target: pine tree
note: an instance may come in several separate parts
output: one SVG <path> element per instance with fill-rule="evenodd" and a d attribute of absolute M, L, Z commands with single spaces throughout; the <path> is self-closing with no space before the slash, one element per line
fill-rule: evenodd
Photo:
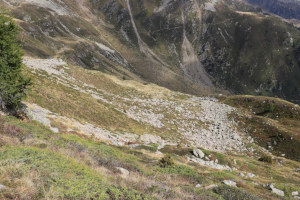
<path fill-rule="evenodd" d="M 25 96 L 25 91 L 27 87 L 30 83 L 30 79 L 26 78 L 22 73 L 23 64 L 22 63 L 22 57 L 23 53 L 21 47 L 18 43 L 18 36 L 19 30 L 17 26 L 13 21 L 12 18 L 5 15 L 0 14 L 0 109 L 4 110 L 13 111 L 18 111 L 22 105 L 21 101 Z"/>

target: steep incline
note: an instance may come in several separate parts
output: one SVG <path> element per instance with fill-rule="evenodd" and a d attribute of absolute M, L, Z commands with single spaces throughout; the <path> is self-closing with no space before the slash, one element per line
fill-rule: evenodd
<path fill-rule="evenodd" d="M 28 0 L 19 1 L 7 0 L 0 4 L 10 9 L 23 31 L 21 39 L 24 43 L 24 48 L 29 56 L 46 58 L 51 57 L 65 57 L 73 64 L 81 66 L 85 68 L 98 70 L 130 79 L 152 82 L 170 89 L 193 94 L 223 93 L 227 91 L 232 93 L 277 96 L 298 103 L 300 99 L 300 67 L 300 32 L 296 28 L 276 17 L 262 12 L 253 6 L 237 0 L 211 0 L 207 1 L 193 0 L 184 1 L 180 0 L 169 1 L 165 0 L 154 1 L 120 0 L 89 1 L 51 0 L 32 1 Z"/>
<path fill-rule="evenodd" d="M 300 1 L 298 0 L 246 0 L 249 2 L 253 4 L 257 5 L 270 12 L 278 15 L 288 19 L 296 19 L 300 20 Z"/>

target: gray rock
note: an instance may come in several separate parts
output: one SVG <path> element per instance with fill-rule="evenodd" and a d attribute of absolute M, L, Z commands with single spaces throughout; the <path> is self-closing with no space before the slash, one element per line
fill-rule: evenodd
<path fill-rule="evenodd" d="M 236 187 L 237 187 L 237 186 L 236 182 L 229 180 L 223 180 L 222 183 L 229 186 Z"/>
<path fill-rule="evenodd" d="M 216 184 L 214 184 L 210 185 L 203 188 L 207 190 L 212 189 L 218 187 Z"/>
<path fill-rule="evenodd" d="M 294 196 L 294 199 L 300 199 L 300 196 Z"/>
<path fill-rule="evenodd" d="M 193 152 L 194 155 L 199 158 L 204 158 L 205 156 L 205 155 L 202 151 L 198 149 L 194 149 Z"/>
<path fill-rule="evenodd" d="M 229 166 L 225 165 L 218 164 L 213 161 L 214 160 L 209 161 L 206 161 L 202 159 L 194 157 L 187 157 L 188 161 L 195 162 L 208 167 L 211 168 L 222 170 L 225 170 L 232 171 L 232 170 Z"/>
<path fill-rule="evenodd" d="M 129 175 L 130 172 L 126 169 L 119 167 L 116 168 L 121 172 L 122 176 L 126 176 L 125 177 Z"/>
<path fill-rule="evenodd" d="M 247 176 L 250 178 L 252 178 L 256 176 L 255 174 L 251 173 L 247 173 Z"/>
<path fill-rule="evenodd" d="M 252 183 L 255 185 L 259 185 L 259 183 L 255 182 Z"/>
<path fill-rule="evenodd" d="M 59 133 L 59 129 L 55 127 L 50 127 L 51 130 L 56 133 Z"/>
<path fill-rule="evenodd" d="M 284 196 L 284 191 L 280 190 L 276 188 L 275 187 L 273 184 L 270 184 L 269 187 L 273 193 L 279 195 L 280 196 Z"/>
<path fill-rule="evenodd" d="M 299 194 L 299 192 L 297 191 L 293 191 L 292 194 L 292 196 L 298 196 Z"/>
<path fill-rule="evenodd" d="M 6 188 L 4 185 L 0 184 L 0 190 L 2 190 Z"/>
<path fill-rule="evenodd" d="M 233 161 L 236 166 L 237 164 L 237 162 L 234 158 L 234 161 Z"/>

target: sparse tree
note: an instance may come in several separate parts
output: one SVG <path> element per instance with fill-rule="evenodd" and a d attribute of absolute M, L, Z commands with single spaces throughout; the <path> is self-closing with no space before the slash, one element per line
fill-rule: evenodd
<path fill-rule="evenodd" d="M 17 26 L 14 22 L 11 17 L 0 13 L 0 108 L 1 110 L 14 111 L 14 112 L 19 110 L 21 106 L 21 101 L 25 96 L 25 91 L 28 85 L 31 83 L 29 78 L 26 78 L 22 73 L 23 64 L 22 63 L 22 56 L 23 54 L 21 46 L 18 43 L 18 37 L 19 30 Z"/>

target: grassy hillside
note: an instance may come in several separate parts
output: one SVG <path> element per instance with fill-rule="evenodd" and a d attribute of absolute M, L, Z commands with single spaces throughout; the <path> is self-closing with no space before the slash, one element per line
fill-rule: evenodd
<path fill-rule="evenodd" d="M 246 129 L 250 136 L 256 139 L 257 143 L 262 146 L 279 155 L 284 155 L 292 159 L 299 161 L 300 159 L 300 125 L 299 121 L 300 117 L 300 110 L 299 106 L 286 101 L 274 98 L 247 96 L 233 96 L 224 100 L 225 103 L 241 108 L 241 109 L 250 114 L 246 117 L 234 116 L 237 117 L 241 128 Z"/>
<path fill-rule="evenodd" d="M 68 65 L 53 66 L 46 68 L 33 68 L 29 61 L 35 61 L 35 59 L 26 58 L 27 67 L 25 72 L 32 77 L 34 83 L 26 103 L 32 116 L 39 116 L 38 121 L 21 121 L 13 117 L 4 116 L 0 117 L 0 153 L 1 160 L 0 169 L 1 185 L 6 186 L 0 190 L 1 199 L 148 199 L 281 199 L 264 185 L 273 182 L 275 187 L 285 192 L 285 198 L 291 198 L 291 192 L 299 190 L 299 162 L 288 159 L 297 159 L 297 153 L 293 156 L 284 150 L 285 157 L 273 155 L 263 150 L 259 145 L 265 146 L 259 140 L 270 136 L 259 129 L 260 135 L 254 135 L 249 131 L 255 142 L 247 144 L 247 149 L 254 149 L 243 152 L 229 151 L 223 152 L 206 149 L 199 145 L 208 159 L 204 164 L 194 162 L 193 147 L 182 136 L 183 129 L 178 125 L 187 123 L 183 113 L 203 112 L 205 108 L 189 102 L 192 96 L 174 92 L 155 85 L 146 85 L 133 81 L 123 80 L 100 72 L 85 70 L 79 67 Z M 243 115 L 239 112 L 247 112 L 264 120 L 271 119 L 289 128 L 290 133 L 297 137 L 298 109 L 295 105 L 281 100 L 258 97 L 233 96 L 220 98 L 226 103 L 238 107 L 231 117 L 240 117 L 236 122 L 243 123 Z M 160 120 L 166 127 L 159 127 L 157 123 L 130 118 L 129 112 L 134 105 L 145 112 L 153 106 L 149 104 L 144 105 L 140 103 L 151 99 L 160 102 L 156 107 L 166 107 L 170 110 L 171 106 L 162 102 L 182 103 L 186 109 L 170 115 L 167 111 L 159 110 L 165 115 Z M 165 145 L 153 139 L 149 142 L 131 139 L 125 144 L 97 136 L 98 129 L 91 127 L 89 123 L 107 130 L 112 138 L 125 136 L 129 132 L 142 136 L 146 133 L 160 136 L 166 141 Z M 266 154 L 272 157 L 272 163 L 266 163 L 258 160 Z M 237 183 L 237 187 L 230 187 L 223 184 L 223 180 L 231 180 Z M 125 98 L 136 99 L 135 103 L 126 107 Z M 168 154 L 175 163 L 170 165 L 160 164 L 166 163 Z M 176 119 L 180 120 L 179 124 L 165 123 Z M 225 169 L 216 169 L 214 165 L 229 167 Z M 39 67 L 44 66 L 44 60 L 38 60 Z M 118 104 L 128 112 L 118 111 Z M 96 93 L 87 93 L 88 87 Z M 122 172 L 120 168 L 128 170 L 129 174 Z M 180 141 L 176 144 L 168 143 L 168 141 Z M 207 123 L 204 119 L 199 128 Z M 255 127 L 259 123 L 250 121 Z M 273 123 L 267 127 L 277 127 Z M 99 99 L 100 91 L 103 99 Z M 89 134 L 90 129 L 95 134 Z M 110 104 L 104 100 L 111 100 Z M 284 122 L 291 122 L 287 126 Z M 107 131 L 100 132 L 105 135 Z M 296 142 L 294 150 L 298 146 Z M 251 173 L 255 176 L 246 175 Z"/>
<path fill-rule="evenodd" d="M 196 164 L 187 163 L 184 154 L 190 154 L 188 149 L 183 149 L 179 147 L 166 149 L 161 151 L 173 156 L 177 164 L 163 168 L 159 167 L 158 161 L 163 155 L 158 156 L 150 150 L 141 150 L 107 145 L 90 139 L 68 134 L 55 133 L 36 122 L 22 122 L 11 117 L 1 117 L 1 163 L 0 172 L 1 180 L 0 184 L 5 185 L 5 189 L 1 189 L 0 194 L 3 199 L 112 199 L 192 199 L 196 198 L 211 199 L 227 199 L 226 195 L 231 194 L 251 196 L 255 199 L 277 199 L 270 192 L 259 185 L 255 185 L 252 179 L 239 177 L 238 172 L 219 171 Z M 215 155 L 222 162 L 229 162 L 243 171 L 252 172 L 256 174 L 254 181 L 262 183 L 275 182 L 277 187 L 284 190 L 287 194 L 298 189 L 299 179 L 293 169 L 299 167 L 299 163 L 281 158 L 276 158 L 276 163 L 282 163 L 282 166 L 265 164 L 248 157 L 221 154 L 205 151 L 209 155 Z M 217 190 L 208 190 L 201 188 L 194 188 L 197 183 L 207 187 L 213 183 L 219 184 L 223 179 L 231 179 L 239 182 L 239 189 L 221 187 Z M 130 171 L 130 175 L 125 177 L 118 171 L 117 167 L 122 167 Z M 253 192 L 256 196 L 248 194 Z"/>
<path fill-rule="evenodd" d="M 0 3 L 11 11 L 23 32 L 20 37 L 27 55 L 23 58 L 24 68 L 23 73 L 30 77 L 33 83 L 24 102 L 24 110 L 28 118 L 19 119 L 0 112 L 0 199 L 71 199 L 89 200 L 94 199 L 116 200 L 153 199 L 192 200 L 196 199 L 221 200 L 260 199 L 275 200 L 299 198 L 300 168 L 300 106 L 278 98 L 241 95 L 236 96 L 224 95 L 225 91 L 208 86 L 205 77 L 210 79 L 219 87 L 232 92 L 279 96 L 297 101 L 298 97 L 299 34 L 297 30 L 273 16 L 266 15 L 246 4 L 229 4 L 230 0 L 219 3 L 212 1 L 128 1 L 114 0 L 96 1 L 51 0 L 51 4 L 45 0 L 31 2 L 6 0 Z M 260 46 L 254 45 L 252 41 L 259 41 Z"/>

